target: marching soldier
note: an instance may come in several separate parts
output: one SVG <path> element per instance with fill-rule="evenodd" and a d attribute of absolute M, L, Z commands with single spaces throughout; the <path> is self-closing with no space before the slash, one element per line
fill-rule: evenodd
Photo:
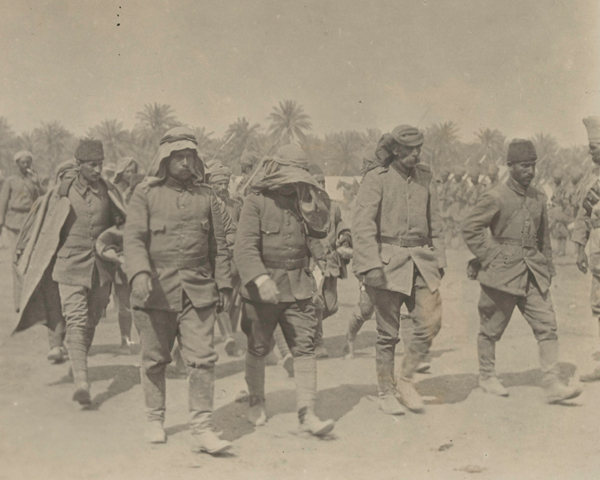
<path fill-rule="evenodd" d="M 0 235 L 3 230 L 8 238 L 11 251 L 15 248 L 17 238 L 23 224 L 36 199 L 45 193 L 43 188 L 40 183 L 38 175 L 32 168 L 32 164 L 33 158 L 31 153 L 27 151 L 21 151 L 15 154 L 14 159 L 18 168 L 18 173 L 8 178 L 3 184 L 0 193 Z"/>
<path fill-rule="evenodd" d="M 465 177 L 466 169 L 461 165 L 454 166 L 454 175 L 449 185 L 446 199 L 449 204 L 448 212 L 450 223 L 451 241 L 459 235 L 460 227 L 465 216 L 468 203 L 468 183 Z"/>
<path fill-rule="evenodd" d="M 363 284 L 376 309 L 377 330 L 376 361 L 379 396 L 379 408 L 388 414 L 398 415 L 405 413 L 395 396 L 396 388 L 404 405 L 412 411 L 422 411 L 424 407 L 422 399 L 414 388 L 413 376 L 421 361 L 429 352 L 433 339 L 441 328 L 442 303 L 439 288 L 446 262 L 441 219 L 439 212 L 436 186 L 430 168 L 418 163 L 424 134 L 414 127 L 402 124 L 380 140 L 387 142 L 389 155 L 377 165 L 365 174 L 358 193 L 352 229 L 354 245 L 354 272 L 363 277 Z M 412 339 L 407 346 L 399 377 L 394 382 L 394 360 L 395 346 L 399 342 L 400 310 L 404 303 L 415 320 Z M 393 139 L 393 144 L 386 137 Z"/>
<path fill-rule="evenodd" d="M 468 248 L 475 254 L 480 267 L 477 277 L 481 285 L 481 294 L 478 307 L 481 321 L 478 339 L 479 371 L 479 385 L 485 392 L 501 396 L 508 396 L 508 392 L 497 378 L 495 370 L 495 344 L 500 340 L 516 306 L 531 326 L 538 343 L 542 375 L 542 383 L 548 403 L 557 403 L 576 397 L 581 393 L 580 389 L 565 386 L 559 379 L 557 326 L 549 288 L 555 272 L 552 259 L 545 194 L 530 186 L 534 177 L 537 157 L 533 144 L 528 140 L 515 139 L 509 144 L 507 161 L 511 175 L 505 184 L 486 192 L 473 208 L 463 224 L 463 235 Z"/>
<path fill-rule="evenodd" d="M 561 169 L 555 169 L 552 174 L 553 179 L 552 194 L 549 212 L 548 212 L 551 235 L 556 239 L 558 244 L 557 257 L 561 257 L 566 255 L 566 243 L 568 236 L 568 226 L 572 220 L 568 213 L 570 206 L 566 197 L 566 190 L 569 186 L 562 183 L 563 173 Z"/>
<path fill-rule="evenodd" d="M 123 157 L 117 162 L 113 184 L 120 190 L 124 202 L 128 204 L 135 186 L 134 178 L 136 174 L 138 174 L 139 165 L 135 159 L 131 157 Z"/>
<path fill-rule="evenodd" d="M 598 318 L 598 325 L 600 330 L 600 205 L 598 201 L 600 197 L 600 117 L 592 116 L 582 120 L 587 130 L 589 145 L 589 151 L 594 167 L 590 180 L 584 189 L 585 197 L 578 211 L 572 236 L 572 241 L 576 243 L 578 247 L 577 266 L 582 273 L 586 274 L 589 268 L 592 274 L 591 299 L 591 307 L 593 316 Z M 582 382 L 600 381 L 600 367 L 596 367 L 592 373 L 579 377 Z M 585 249 L 589 241 L 590 247 L 590 255 L 589 262 Z"/>
<path fill-rule="evenodd" d="M 194 452 L 220 453 L 230 448 L 232 444 L 217 437 L 213 430 L 212 418 L 214 383 L 214 366 L 218 357 L 213 347 L 215 308 L 220 305 L 226 310 L 231 294 L 231 281 L 227 247 L 222 222 L 220 206 L 212 189 L 205 182 L 204 165 L 199 155 L 196 138 L 188 128 L 178 127 L 167 131 L 161 140 L 158 152 L 148 172 L 149 178 L 136 187 L 128 207 L 129 219 L 125 225 L 124 240 L 125 269 L 132 288 L 131 302 L 136 326 L 140 336 L 142 351 L 141 381 L 145 399 L 147 419 L 146 438 L 150 443 L 163 443 L 167 440 L 164 428 L 166 387 L 165 370 L 171 359 L 170 353 L 176 338 L 180 345 L 183 358 L 188 368 L 188 391 Z"/>
<path fill-rule="evenodd" d="M 467 195 L 467 206 L 471 207 L 476 204 L 480 196 L 483 193 L 484 189 L 483 183 L 479 182 L 479 168 L 476 164 L 469 169 L 469 178 L 470 184 L 468 188 Z"/>
<path fill-rule="evenodd" d="M 317 382 L 317 367 L 314 341 L 317 325 L 315 306 L 313 299 L 317 293 L 315 281 L 308 267 L 310 252 L 307 242 L 312 238 L 324 238 L 328 232 L 329 212 L 329 198 L 310 174 L 305 153 L 299 146 L 287 145 L 279 148 L 274 157 L 263 160 L 251 184 L 252 193 L 245 198 L 234 248 L 234 258 L 242 280 L 242 293 L 245 313 L 242 320 L 242 328 L 248 339 L 248 349 L 246 357 L 246 379 L 250 400 L 248 421 L 257 426 L 264 425 L 267 420 L 265 408 L 265 357 L 269 352 L 274 329 L 279 323 L 294 358 L 297 408 L 301 431 L 322 437 L 334 428 L 334 420 L 320 421 L 314 411 Z"/>

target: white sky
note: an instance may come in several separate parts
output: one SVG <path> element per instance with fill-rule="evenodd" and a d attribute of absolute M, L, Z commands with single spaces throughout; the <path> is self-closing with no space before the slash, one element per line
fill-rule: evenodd
<path fill-rule="evenodd" d="M 555 134 L 564 145 L 586 143 L 582 117 L 600 113 L 599 36 L 599 6 L 596 0 L 307 0 L 87 1 L 0 0 L 0 116 L 6 116 L 15 131 L 31 130 L 41 122 L 57 119 L 78 135 L 106 118 L 119 118 L 128 129 L 135 124 L 135 114 L 146 103 L 156 102 L 172 104 L 180 121 L 223 135 L 229 123 L 243 116 L 266 127 L 269 110 L 282 99 L 297 100 L 311 117 L 315 133 L 376 127 L 386 132 L 401 122 L 422 126 L 451 119 L 460 125 L 463 139 L 470 140 L 479 127 L 499 128 L 509 137 L 526 137 L 540 131 Z"/>

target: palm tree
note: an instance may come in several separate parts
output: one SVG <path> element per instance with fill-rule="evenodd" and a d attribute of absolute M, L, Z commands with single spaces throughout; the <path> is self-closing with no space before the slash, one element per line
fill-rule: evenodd
<path fill-rule="evenodd" d="M 492 130 L 488 128 L 481 128 L 476 134 L 479 144 L 478 156 L 483 160 L 484 155 L 487 163 L 498 163 L 499 160 L 503 159 L 506 153 L 506 137 L 497 129 Z"/>
<path fill-rule="evenodd" d="M 238 163 L 242 154 L 246 150 L 253 151 L 257 150 L 257 138 L 261 128 L 258 123 L 252 124 L 244 117 L 238 118 L 235 123 L 229 125 L 224 137 L 227 145 L 222 154 L 226 164 L 230 165 L 234 165 Z"/>
<path fill-rule="evenodd" d="M 273 107 L 273 111 L 269 116 L 270 124 L 268 130 L 268 134 L 272 137 L 274 142 L 280 144 L 288 144 L 294 141 L 303 142 L 305 139 L 305 132 L 311 130 L 312 126 L 309 115 L 305 113 L 302 106 L 291 100 L 286 100 L 279 102 L 279 107 Z"/>
<path fill-rule="evenodd" d="M 537 154 L 537 170 L 538 168 L 537 182 L 548 177 L 555 167 L 558 159 L 557 155 L 559 148 L 558 142 L 551 134 L 537 133 L 534 137 L 530 139 L 533 143 Z"/>
<path fill-rule="evenodd" d="M 423 157 L 429 160 L 430 165 L 435 168 L 441 165 L 449 165 L 453 163 L 457 160 L 459 148 L 458 134 L 459 130 L 458 126 L 454 122 L 450 121 L 442 124 L 437 124 L 430 127 L 425 131 L 425 140 L 423 148 Z"/>
<path fill-rule="evenodd" d="M 108 162 L 115 163 L 130 150 L 130 135 L 128 131 L 123 129 L 123 123 L 115 119 L 106 119 L 98 125 L 89 129 L 87 135 L 91 137 L 99 138 L 103 144 L 105 159 Z"/>
<path fill-rule="evenodd" d="M 154 150 L 158 145 L 160 139 L 166 131 L 180 124 L 175 115 L 173 108 L 167 104 L 160 104 L 156 103 L 150 104 L 145 104 L 142 110 L 136 113 L 136 118 L 138 121 L 134 129 L 134 135 L 140 147 L 146 150 Z"/>
<path fill-rule="evenodd" d="M 54 169 L 57 164 L 71 156 L 74 150 L 76 141 L 72 133 L 67 130 L 59 121 L 42 122 L 41 127 L 34 128 L 33 135 L 35 144 L 35 148 L 41 160 L 46 164 L 46 168 L 50 171 Z"/>
<path fill-rule="evenodd" d="M 361 149 L 363 146 L 363 135 L 355 131 L 347 131 L 343 132 L 326 135 L 325 142 L 329 150 L 326 165 L 330 167 L 328 170 L 332 171 L 337 175 L 343 176 L 352 175 L 357 175 L 360 169 L 360 165 L 361 161 L 360 157 Z"/>

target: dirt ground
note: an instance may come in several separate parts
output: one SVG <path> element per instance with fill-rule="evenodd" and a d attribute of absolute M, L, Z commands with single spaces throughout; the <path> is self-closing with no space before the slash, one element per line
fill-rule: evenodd
<path fill-rule="evenodd" d="M 89 361 L 94 409 L 83 410 L 71 400 L 72 386 L 67 377 L 68 364 L 51 365 L 46 361 L 47 337 L 44 326 L 10 337 L 16 317 L 12 307 L 12 287 L 7 249 L 0 250 L 0 353 L 0 479 L 233 479 L 398 479 L 469 479 L 595 479 L 600 477 L 600 384 L 587 384 L 583 395 L 565 407 L 543 404 L 536 344 L 527 323 L 516 313 L 497 349 L 497 370 L 511 397 L 501 398 L 486 395 L 478 389 L 476 348 L 478 283 L 467 280 L 463 270 L 470 256 L 465 250 L 449 252 L 449 269 L 443 282 L 444 326 L 434 343 L 431 372 L 417 377 L 417 389 L 428 399 L 426 413 L 390 417 L 377 410 L 374 359 L 375 322 L 367 322 L 357 340 L 358 358 L 344 361 L 341 351 L 349 317 L 359 294 L 354 277 L 340 282 L 340 311 L 325 323 L 326 345 L 332 357 L 319 361 L 318 415 L 336 419 L 335 434 L 326 439 L 307 438 L 296 433 L 294 382 L 280 366 L 267 366 L 267 426 L 254 429 L 244 418 L 247 405 L 234 402 L 236 394 L 245 387 L 243 358 L 228 358 L 220 342 L 215 397 L 215 423 L 234 447 L 231 455 L 216 458 L 189 452 L 186 382 L 183 378 L 168 379 L 167 444 L 150 446 L 143 441 L 144 419 L 137 355 L 118 355 L 119 330 L 112 307 L 99 327 Z M 595 366 L 591 354 L 599 348 L 598 327 L 589 310 L 590 277 L 577 272 L 572 255 L 557 261 L 558 275 L 551 286 L 559 324 L 562 374 L 572 382 Z"/>

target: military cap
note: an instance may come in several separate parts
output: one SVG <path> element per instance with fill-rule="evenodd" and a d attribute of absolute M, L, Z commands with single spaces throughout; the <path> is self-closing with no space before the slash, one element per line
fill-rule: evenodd
<path fill-rule="evenodd" d="M 422 132 L 416 128 L 409 125 L 400 125 L 393 129 L 391 133 L 394 140 L 401 145 L 412 147 L 417 147 L 422 145 L 424 141 L 424 137 Z"/>
<path fill-rule="evenodd" d="M 586 128 L 588 136 L 588 143 L 600 143 L 600 117 L 596 116 L 590 116 L 582 120 Z"/>
<path fill-rule="evenodd" d="M 74 155 L 76 159 L 81 162 L 98 162 L 104 160 L 103 145 L 101 140 L 92 138 L 85 138 L 80 140 L 79 144 L 76 149 Z"/>
<path fill-rule="evenodd" d="M 537 159 L 537 155 L 533 144 L 530 140 L 518 139 L 513 139 L 510 143 L 508 147 L 507 160 L 507 164 L 510 165 L 517 163 L 524 163 L 535 162 Z"/>

